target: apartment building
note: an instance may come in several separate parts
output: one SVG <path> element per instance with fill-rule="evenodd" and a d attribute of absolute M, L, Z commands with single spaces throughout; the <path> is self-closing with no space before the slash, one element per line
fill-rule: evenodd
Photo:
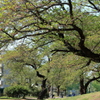
<path fill-rule="evenodd" d="M 4 88 L 3 77 L 2 79 L 3 73 L 3 64 L 0 63 L 0 95 L 2 95 Z M 0 59 L 1 59 L 1 58 L 0 57 Z"/>
<path fill-rule="evenodd" d="M 0 95 L 4 94 L 3 93 L 4 88 L 8 86 L 5 84 L 5 80 L 4 80 L 3 76 L 5 72 L 4 69 L 4 65 L 0 62 Z M 1 54 L 0 56 L 0 60 L 1 62 Z"/>

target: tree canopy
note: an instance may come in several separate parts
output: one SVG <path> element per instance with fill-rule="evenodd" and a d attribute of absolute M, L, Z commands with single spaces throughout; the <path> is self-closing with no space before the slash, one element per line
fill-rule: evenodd
<path fill-rule="evenodd" d="M 42 82 L 42 89 L 41 96 L 47 91 L 45 87 L 46 87 L 46 83 L 48 80 L 48 78 L 46 74 L 51 74 L 55 76 L 51 77 L 49 77 L 49 78 L 53 79 L 51 78 L 57 79 L 57 77 L 54 74 L 56 69 L 56 74 L 61 76 L 65 75 L 66 70 L 70 72 L 70 71 L 74 72 L 74 70 L 78 69 L 75 67 L 74 69 L 74 65 L 78 67 L 79 68 L 85 68 L 83 67 L 89 65 L 91 61 L 98 62 L 100 62 L 100 21 L 99 23 L 100 17 L 100 0 L 3 0 L 1 1 L 0 2 L 0 35 L 0 50 L 6 50 L 5 47 L 10 47 L 11 52 L 6 52 L 5 56 L 6 57 L 2 59 L 8 59 L 8 62 L 11 61 L 13 65 L 19 66 L 28 65 L 34 68 L 36 72 L 37 76 L 41 76 Z M 52 65 L 52 69 L 47 68 L 50 67 L 46 62 L 47 62 Z M 85 65 L 82 63 L 82 59 L 87 64 Z M 62 81 L 58 81 L 58 85 L 62 83 Z M 65 57 L 64 59 L 60 59 L 60 57 Z M 60 54 L 64 55 L 62 56 L 59 57 L 59 54 Z M 40 74 L 39 71 L 43 72 L 43 74 Z M 57 57 L 53 57 L 57 53 Z M 80 60 L 77 61 L 78 56 Z M 62 62 L 65 61 L 65 63 L 60 63 L 61 61 Z M 65 60 L 68 55 L 67 61 Z M 90 73 L 90 70 L 86 71 Z M 49 73 L 50 70 L 53 72 Z M 57 62 L 58 60 L 59 62 L 58 64 Z M 59 79 L 62 77 L 58 77 Z M 76 60 L 71 60 L 74 59 Z M 72 65 L 72 70 L 71 68 Z"/>
<path fill-rule="evenodd" d="M 100 7 L 100 2 L 99 0 L 93 1 L 95 0 L 86 0 L 82 1 L 78 0 L 51 0 L 16 0 L 12 0 L 12 2 L 9 0 L 2 0 L 4 1 L 0 1 L 0 7 L 1 5 L 0 12 L 1 12 L 0 17 L 0 32 L 1 30 L 0 39 L 0 47 L 4 46 L 8 43 L 14 41 L 22 40 L 26 42 L 28 39 L 33 41 L 31 41 L 31 43 L 35 43 L 40 42 L 39 46 L 43 46 L 56 41 L 58 40 L 62 41 L 65 48 L 61 48 L 52 50 L 54 52 L 62 51 L 65 52 L 72 52 L 77 55 L 86 57 L 96 62 L 100 62 L 100 54 L 98 49 L 100 46 L 100 42 L 99 38 L 96 37 L 100 37 L 100 27 L 99 20 L 100 16 L 99 14 L 100 10 L 99 5 Z"/>

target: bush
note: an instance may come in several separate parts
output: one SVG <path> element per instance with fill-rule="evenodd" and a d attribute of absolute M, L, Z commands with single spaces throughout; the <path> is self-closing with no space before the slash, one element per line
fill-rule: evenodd
<path fill-rule="evenodd" d="M 40 91 L 40 89 L 36 87 L 31 87 L 30 90 L 31 90 L 31 94 L 32 96 L 36 96 L 37 97 L 39 95 Z"/>
<path fill-rule="evenodd" d="M 33 96 L 34 96 L 38 97 L 42 91 L 41 88 L 37 87 L 31 87 L 30 90 L 31 90 L 30 94 Z M 50 96 L 49 95 L 47 92 L 45 96 L 46 98 Z M 47 90 L 46 89 L 46 91 L 47 91 Z"/>
<path fill-rule="evenodd" d="M 29 89 L 23 86 L 17 85 L 15 86 L 6 87 L 4 90 L 5 95 L 7 95 L 9 97 L 18 97 L 16 98 L 20 97 L 23 97 L 24 99 L 26 95 L 29 94 Z"/>

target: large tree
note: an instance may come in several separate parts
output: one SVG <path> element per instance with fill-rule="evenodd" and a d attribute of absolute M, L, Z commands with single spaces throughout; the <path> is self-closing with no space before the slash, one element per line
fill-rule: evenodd
<path fill-rule="evenodd" d="M 100 67 L 99 64 L 92 64 L 94 63 L 91 64 L 87 67 L 83 68 L 79 76 L 78 75 L 79 79 L 80 89 L 80 94 L 86 94 L 88 91 L 89 93 L 88 88 L 90 87 L 88 87 L 90 84 L 91 83 L 94 81 L 99 81 L 100 79 L 100 69 L 99 71 Z"/>
<path fill-rule="evenodd" d="M 34 46 L 35 50 L 39 47 L 39 50 L 44 50 L 40 48 L 46 45 L 48 46 L 48 50 L 53 52 L 53 54 L 60 51 L 61 52 L 67 52 L 65 53 L 71 52 L 77 55 L 82 56 L 88 58 L 93 61 L 98 62 L 100 62 L 100 53 L 99 49 L 100 45 L 100 38 L 99 40 L 100 34 L 100 26 L 99 21 L 100 17 L 99 13 L 100 11 L 99 4 L 100 6 L 100 1 L 98 0 L 70 0 L 11 0 L 2 0 L 4 1 L 0 1 L 0 33 L 1 31 L 0 38 L 0 48 L 2 49 L 10 43 L 10 44 L 16 42 L 18 45 L 22 43 L 30 46 L 31 48 L 31 44 L 39 44 Z M 38 62 L 34 63 L 34 59 L 33 55 L 28 57 L 33 57 L 31 61 L 33 62 L 28 62 L 36 71 L 38 76 L 40 75 L 42 78 L 44 83 L 46 82 L 46 78 L 43 74 L 42 77 L 39 72 L 37 71 L 38 65 L 39 67 Z M 58 41 L 62 42 L 62 46 L 55 46 L 53 50 L 50 47 L 52 43 L 58 42 L 59 43 Z M 24 59 L 25 63 L 30 60 L 31 58 L 27 59 Z M 43 89 L 45 89 L 45 84 L 43 84 Z M 20 58 L 19 56 L 16 60 L 17 60 L 21 59 Z M 14 55 L 10 55 L 10 57 L 12 56 Z M 41 94 L 44 92 L 43 90 Z M 23 55 L 23 51 L 22 54 L 20 55 Z M 40 52 L 41 51 L 37 52 L 40 53 Z M 37 57 L 35 60 L 36 61 Z"/>
<path fill-rule="evenodd" d="M 49 64 L 50 70 L 49 77 L 48 81 L 49 80 L 51 84 L 52 85 L 57 88 L 57 95 L 59 96 L 61 92 L 66 91 L 66 88 L 74 82 L 75 82 L 76 79 L 79 73 L 79 69 L 78 71 L 77 68 L 76 68 L 79 63 L 74 63 L 76 62 L 75 57 L 77 60 L 77 57 L 72 54 L 68 55 L 62 56 L 62 54 L 56 54 L 58 55 L 54 55 L 51 60 Z"/>
<path fill-rule="evenodd" d="M 22 0 L 12 0 L 12 2 L 9 0 L 2 0 L 4 1 L 0 1 L 0 7 L 1 5 L 0 12 L 0 32 L 1 30 L 0 39 L 0 46 L 1 48 L 7 44 L 8 43 L 17 40 L 25 40 L 29 39 L 33 40 L 32 43 L 36 43 L 40 41 L 44 41 L 40 46 L 46 45 L 47 44 L 51 42 L 56 42 L 54 41 L 58 40 L 62 41 L 65 48 L 57 49 L 52 50 L 56 52 L 60 51 L 67 52 L 72 52 L 77 55 L 86 57 L 96 62 L 100 62 L 100 54 L 98 50 L 100 46 L 100 42 L 99 38 L 96 37 L 100 37 L 100 27 L 99 20 L 100 16 L 99 14 L 100 10 L 99 5 L 100 5 L 100 1 L 98 0 L 82 0 L 84 1 L 76 0 L 77 1 L 71 0 Z M 90 38 L 95 39 L 97 39 L 97 41 L 90 41 Z M 93 46 L 91 48 L 90 44 L 91 45 Z M 89 41 L 89 45 L 87 44 Z M 33 38 L 36 37 L 38 38 Z"/>
<path fill-rule="evenodd" d="M 6 53 L 2 55 L 2 60 L 5 65 L 8 69 L 9 72 L 11 72 L 11 74 L 8 73 L 9 74 L 8 76 L 10 77 L 6 78 L 6 79 L 10 78 L 10 80 L 12 80 L 11 82 L 12 83 L 16 82 L 16 84 L 25 84 L 26 82 L 27 81 L 28 81 L 28 85 L 31 89 L 32 88 L 32 84 L 34 84 L 35 86 L 35 84 L 40 86 L 41 84 L 41 90 L 38 96 L 38 99 L 43 99 L 47 92 L 47 84 L 46 86 L 47 77 L 41 72 L 39 70 L 43 65 L 43 57 L 41 53 L 40 54 L 41 50 L 35 49 L 26 45 L 22 44 L 24 45 L 20 45 L 12 50 L 8 51 L 8 50 L 4 52 Z M 13 76 L 11 78 L 11 75 Z M 18 74 L 17 76 L 15 75 Z M 30 67 L 32 68 L 29 68 Z M 14 78 L 12 79 L 11 79 L 12 78 Z"/>

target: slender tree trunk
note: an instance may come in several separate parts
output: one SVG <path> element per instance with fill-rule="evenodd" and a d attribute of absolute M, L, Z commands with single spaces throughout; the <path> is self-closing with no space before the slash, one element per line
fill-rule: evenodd
<path fill-rule="evenodd" d="M 81 96 L 82 94 L 86 94 L 86 89 L 84 85 L 84 78 L 81 78 L 80 81 L 80 92 Z"/>
<path fill-rule="evenodd" d="M 60 92 L 60 86 L 57 86 L 57 96 L 59 96 Z"/>

